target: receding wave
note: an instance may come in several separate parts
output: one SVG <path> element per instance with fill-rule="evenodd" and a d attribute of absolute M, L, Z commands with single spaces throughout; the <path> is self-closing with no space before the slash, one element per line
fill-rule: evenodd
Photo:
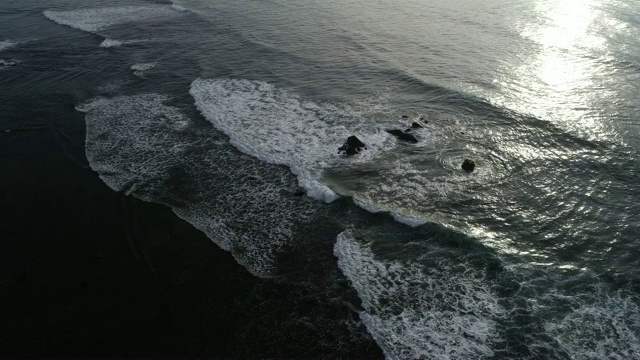
<path fill-rule="evenodd" d="M 292 195 L 296 188 L 295 179 L 284 169 L 266 165 L 234 150 L 212 129 L 191 130 L 189 119 L 176 108 L 166 104 L 172 99 L 158 94 L 144 94 L 132 96 L 120 96 L 112 98 L 97 98 L 77 108 L 86 113 L 86 154 L 91 166 L 111 189 L 131 194 L 146 201 L 168 204 L 176 214 L 202 231 L 222 248 L 232 253 L 238 262 L 254 274 L 263 277 L 273 275 L 275 256 L 281 247 L 291 243 L 295 236 L 296 225 L 306 221 L 314 214 L 317 204 L 309 199 Z"/>

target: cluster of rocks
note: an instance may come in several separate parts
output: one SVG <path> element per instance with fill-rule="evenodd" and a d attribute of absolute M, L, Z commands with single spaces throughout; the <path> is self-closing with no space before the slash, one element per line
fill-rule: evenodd
<path fill-rule="evenodd" d="M 359 139 L 355 136 L 349 136 L 342 146 L 338 149 L 340 153 L 349 156 L 359 154 L 364 149 L 366 149 L 366 145 Z M 386 132 L 397 137 L 400 140 L 412 143 L 418 143 L 418 139 L 410 131 L 424 127 L 419 122 L 413 122 L 410 128 L 405 129 L 404 131 L 399 129 L 387 129 Z M 474 172 L 475 164 L 471 159 L 465 159 L 461 166 L 462 169 L 468 173 Z M 419 119 L 425 123 L 429 123 L 422 117 Z M 402 118 L 407 119 L 408 115 L 403 115 Z"/>

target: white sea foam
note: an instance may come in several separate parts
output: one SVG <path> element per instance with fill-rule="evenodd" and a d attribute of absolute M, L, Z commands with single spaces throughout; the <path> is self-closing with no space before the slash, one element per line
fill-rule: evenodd
<path fill-rule="evenodd" d="M 113 39 L 107 38 L 109 39 L 106 39 L 98 46 L 104 48 L 109 48 L 118 47 L 122 46 L 123 42 L 119 40 Z"/>
<path fill-rule="evenodd" d="M 49 19 L 62 25 L 66 25 L 77 29 L 89 32 L 97 32 L 111 27 L 116 25 L 146 21 L 155 21 L 177 16 L 181 13 L 167 5 L 150 5 L 148 6 L 129 6 L 81 9 L 62 11 L 46 10 L 43 14 Z"/>
<path fill-rule="evenodd" d="M 97 98 L 76 108 L 86 113 L 87 138 L 86 143 L 86 155 L 92 169 L 97 171 L 103 181 L 114 190 L 133 195 L 147 201 L 169 204 L 176 214 L 198 228 L 222 248 L 232 253 L 239 263 L 258 276 L 270 276 L 274 268 L 275 255 L 281 247 L 293 241 L 295 223 L 302 222 L 312 216 L 318 204 L 310 200 L 289 195 L 296 187 L 294 178 L 284 169 L 267 165 L 235 151 L 225 142 L 212 140 L 214 130 L 190 132 L 189 119 L 176 108 L 166 105 L 170 98 L 152 93 L 132 96 L 120 96 L 112 98 Z"/>
<path fill-rule="evenodd" d="M 154 62 L 151 63 L 141 63 L 135 64 L 131 66 L 131 69 L 137 71 L 145 71 L 153 68 L 158 64 Z"/>
<path fill-rule="evenodd" d="M 313 198 L 330 202 L 339 196 L 321 181 L 323 171 L 329 167 L 341 165 L 346 167 L 350 164 L 370 161 L 391 146 L 386 132 L 354 112 L 346 111 L 327 105 L 323 106 L 302 100 L 296 95 L 267 83 L 254 81 L 225 79 L 211 80 L 199 79 L 192 83 L 190 92 L 199 110 L 214 126 L 229 136 L 232 144 L 242 151 L 266 162 L 289 166 L 292 172 L 298 176 L 299 185 L 306 189 L 308 195 Z M 367 150 L 346 160 L 337 154 L 337 149 L 349 136 L 354 134 L 369 146 Z"/>
<path fill-rule="evenodd" d="M 138 76 L 139 77 L 143 77 L 146 71 L 152 69 L 158 64 L 154 62 L 152 63 L 141 63 L 135 64 L 131 66 L 131 69 L 134 70 L 134 75 Z"/>
<path fill-rule="evenodd" d="M 360 316 L 368 330 L 382 349 L 387 359 L 465 359 L 489 357 L 493 355 L 492 344 L 498 340 L 497 321 L 505 316 L 505 311 L 498 303 L 497 298 L 488 287 L 485 279 L 471 270 L 460 271 L 460 264 L 449 264 L 445 261 L 440 262 L 437 269 L 428 269 L 415 262 L 385 261 L 376 257 L 369 246 L 362 244 L 348 233 L 339 234 L 334 250 L 340 268 L 360 296 L 364 310 Z"/>
<path fill-rule="evenodd" d="M 577 294 L 571 297 L 572 308 L 569 313 L 556 321 L 550 321 L 545 324 L 545 329 L 550 336 L 558 341 L 564 350 L 574 359 L 636 359 L 640 357 L 640 309 L 630 296 L 626 296 L 619 293 L 611 293 L 599 288 L 594 294 Z M 561 298 L 560 302 L 566 302 L 566 296 L 554 295 Z M 551 293 L 550 298 L 555 296 Z"/>

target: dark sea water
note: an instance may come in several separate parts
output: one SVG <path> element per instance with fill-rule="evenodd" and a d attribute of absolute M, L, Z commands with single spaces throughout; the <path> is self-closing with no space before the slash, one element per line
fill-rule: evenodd
<path fill-rule="evenodd" d="M 246 315 L 226 338 L 232 349 L 214 346 L 208 356 L 219 357 L 442 359 L 640 359 L 640 162 L 640 2 L 627 0 L 443 1 L 422 0 L 325 2 L 272 0 L 81 1 L 5 0 L 0 3 L 0 138 L 8 142 L 22 130 L 53 128 L 83 151 L 90 167 L 110 189 L 147 202 L 162 204 L 231 255 L 244 269 L 231 267 L 219 277 L 235 278 L 245 269 L 262 285 L 246 299 L 230 295 L 211 309 Z M 336 150 L 352 134 L 367 144 L 367 150 L 347 158 Z M 414 121 L 422 126 L 409 131 L 419 140 L 415 145 L 401 141 L 384 130 L 410 128 Z M 196 313 L 185 312 L 186 322 L 198 322 L 202 332 L 189 335 L 209 338 L 207 323 Z M 465 158 L 475 161 L 475 171 L 466 174 L 460 167 Z M 1 154 L 9 170 L 13 155 Z"/>

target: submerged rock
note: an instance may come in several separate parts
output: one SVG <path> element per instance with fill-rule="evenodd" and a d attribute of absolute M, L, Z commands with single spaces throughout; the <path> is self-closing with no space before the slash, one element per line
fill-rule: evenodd
<path fill-rule="evenodd" d="M 366 145 L 359 139 L 355 136 L 349 136 L 348 138 L 343 145 L 339 148 L 339 152 L 343 152 L 347 155 L 351 155 L 358 154 L 363 148 L 366 149 Z"/>
<path fill-rule="evenodd" d="M 413 122 L 411 125 L 412 128 L 423 128 L 423 126 L 416 122 Z"/>
<path fill-rule="evenodd" d="M 466 159 L 465 159 L 461 166 L 461 168 L 465 171 L 469 173 L 473 172 L 474 168 L 475 168 L 475 164 L 472 160 Z"/>
<path fill-rule="evenodd" d="M 393 129 L 391 130 L 385 130 L 389 133 L 397 137 L 401 140 L 413 143 L 417 143 L 419 141 L 413 135 L 402 131 L 403 130 Z"/>

